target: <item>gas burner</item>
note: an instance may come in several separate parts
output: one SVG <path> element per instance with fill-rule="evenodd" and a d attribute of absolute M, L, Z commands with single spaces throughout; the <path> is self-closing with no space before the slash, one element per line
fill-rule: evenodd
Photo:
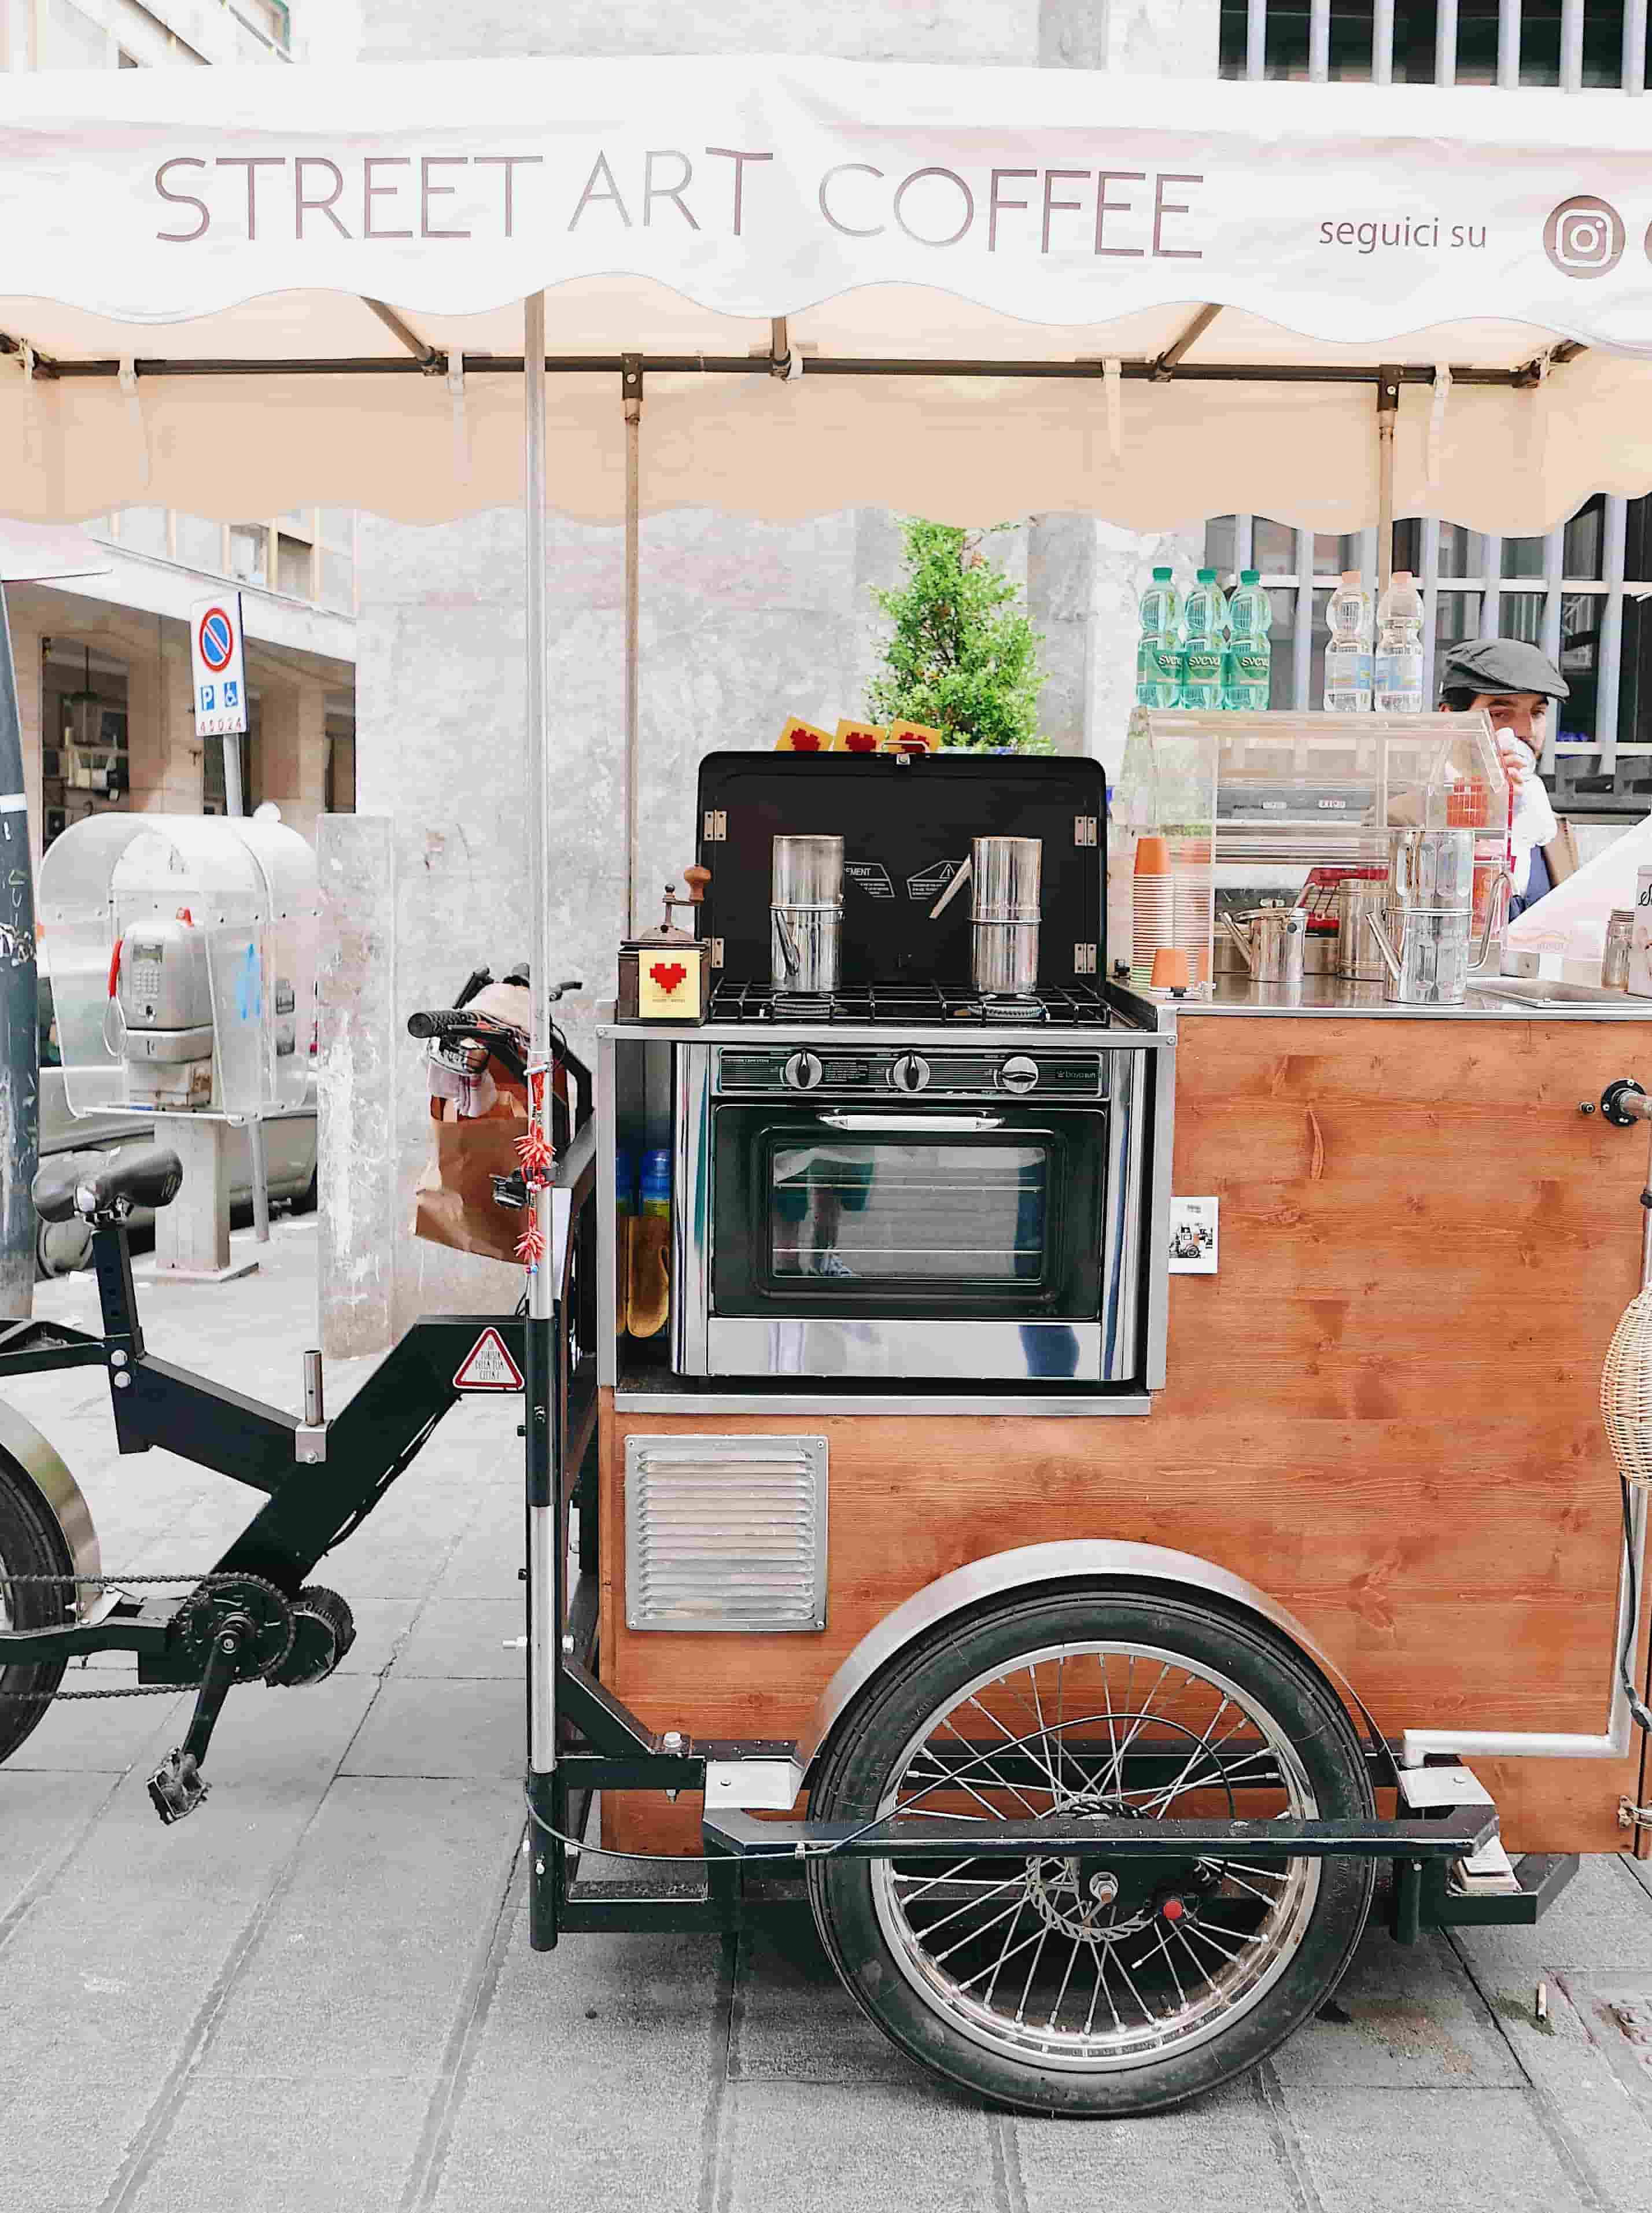
<path fill-rule="evenodd" d="M 725 980 L 714 985 L 708 1018 L 715 1023 L 782 1022 L 831 1025 L 897 1025 L 912 1028 L 951 1027 L 958 1024 L 1015 1025 L 1052 1023 L 1088 1027 L 1105 1027 L 1111 1018 L 1104 994 L 1092 985 L 1047 985 L 1033 997 L 989 997 L 968 989 L 923 983 L 851 985 L 828 995 L 803 995 L 762 984 Z"/>

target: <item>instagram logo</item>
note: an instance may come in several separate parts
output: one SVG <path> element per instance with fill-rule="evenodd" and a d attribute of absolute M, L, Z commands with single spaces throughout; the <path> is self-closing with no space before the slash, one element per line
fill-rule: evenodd
<path fill-rule="evenodd" d="M 1616 265 L 1623 253 L 1625 235 L 1621 218 L 1609 203 L 1591 195 L 1578 195 L 1558 204 L 1551 214 L 1545 226 L 1544 241 L 1548 258 L 1555 268 L 1570 278 L 1589 279 L 1605 276 Z"/>

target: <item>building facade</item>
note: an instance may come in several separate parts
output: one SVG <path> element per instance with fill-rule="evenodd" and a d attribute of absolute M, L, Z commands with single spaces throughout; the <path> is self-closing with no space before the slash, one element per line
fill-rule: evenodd
<path fill-rule="evenodd" d="M 6 594 L 23 724 L 25 779 L 35 858 L 72 821 L 106 809 L 222 812 L 225 797 L 222 747 L 194 737 L 188 620 L 191 603 L 229 582 L 243 592 L 251 728 L 242 743 L 243 785 L 249 806 L 272 800 L 294 826 L 312 835 L 320 814 L 354 808 L 356 519 L 349 511 L 311 508 L 277 518 L 222 521 L 143 507 L 88 520 L 85 527 L 99 570 L 55 584 L 14 583 Z M 10 70 L 290 64 L 290 12 L 281 0 L 0 0 L 0 65 Z M 0 521 L 0 577 L 5 571 L 6 526 Z"/>

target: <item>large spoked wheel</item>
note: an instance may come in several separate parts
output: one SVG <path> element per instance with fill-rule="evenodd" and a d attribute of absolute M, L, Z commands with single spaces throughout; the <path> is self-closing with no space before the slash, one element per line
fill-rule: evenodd
<path fill-rule="evenodd" d="M 1350 1858 L 1138 1857 L 1096 1852 L 1016 1860 L 816 1859 L 808 1869 L 811 1899 L 823 1943 L 863 2009 L 907 2054 L 954 2082 L 1006 2106 L 1034 2112 L 1110 2115 L 1150 2112 L 1204 2092 L 1256 2064 L 1325 2002 L 1344 1971 L 1369 1910 L 1375 1863 Z M 811 1793 L 811 1812 L 830 1820 L 948 1817 L 986 1824 L 1055 1814 L 1136 1820 L 1369 1817 L 1374 1803 L 1361 1747 L 1334 1692 L 1284 1642 L 1214 1606 L 1137 1589 L 1064 1590 L 949 1625 L 870 1689 L 838 1728 Z"/>
<path fill-rule="evenodd" d="M 0 1456 L 0 1630 L 46 1628 L 63 1623 L 72 1601 L 71 1585 L 9 1582 L 10 1576 L 68 1576 L 73 1564 L 61 1532 L 33 1484 Z M 0 1763 L 18 1748 L 45 1714 L 64 1674 L 66 1661 L 58 1660 L 34 1665 L 0 1666 Z"/>

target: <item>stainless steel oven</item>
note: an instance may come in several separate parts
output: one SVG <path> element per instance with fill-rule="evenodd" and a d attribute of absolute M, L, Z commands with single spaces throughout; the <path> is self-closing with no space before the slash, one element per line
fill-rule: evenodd
<path fill-rule="evenodd" d="M 817 1043 L 678 1046 L 674 1363 L 683 1375 L 1140 1383 L 1144 1367 L 1140 1292 L 1149 1055 L 1052 1036 L 1033 1045 L 839 1044 L 827 1034 Z"/>

